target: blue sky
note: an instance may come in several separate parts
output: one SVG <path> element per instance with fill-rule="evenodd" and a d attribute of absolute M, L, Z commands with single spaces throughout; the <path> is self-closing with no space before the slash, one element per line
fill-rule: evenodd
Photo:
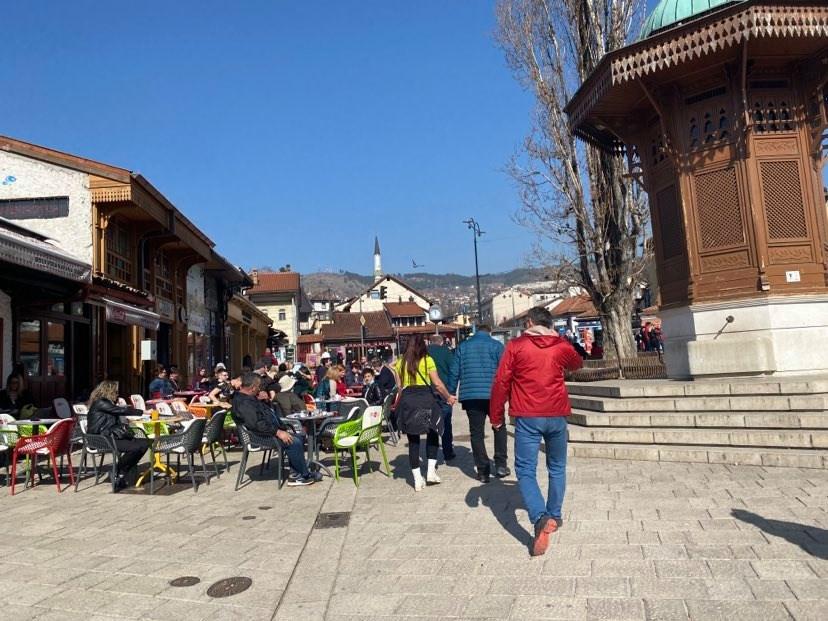
<path fill-rule="evenodd" d="M 461 221 L 473 214 L 487 233 L 481 246 L 481 271 L 499 271 L 522 265 L 532 236 L 509 220 L 518 198 L 502 167 L 526 134 L 532 102 L 513 79 L 493 41 L 494 12 L 490 2 L 192 2 L 13 2 L 4 8 L 2 133 L 142 172 L 214 240 L 220 252 L 242 266 L 290 264 L 301 271 L 348 269 L 368 273 L 372 267 L 373 236 L 379 234 L 386 271 L 410 271 L 412 258 L 430 271 L 473 273 L 471 234 Z"/>

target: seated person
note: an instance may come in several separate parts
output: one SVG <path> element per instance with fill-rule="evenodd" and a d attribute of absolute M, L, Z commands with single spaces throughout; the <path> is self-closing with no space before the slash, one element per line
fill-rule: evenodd
<path fill-rule="evenodd" d="M 155 399 L 167 397 L 175 391 L 168 378 L 168 373 L 166 368 L 159 365 L 156 369 L 156 376 L 150 383 L 148 389 L 151 399 Z"/>
<path fill-rule="evenodd" d="M 245 373 L 242 379 L 240 389 L 233 395 L 232 404 L 232 415 L 237 424 L 243 425 L 246 429 L 261 435 L 275 436 L 285 449 L 291 468 L 298 474 L 297 478 L 288 481 L 287 486 L 301 486 L 310 485 L 322 478 L 319 474 L 310 472 L 306 463 L 302 439 L 288 430 L 285 424 L 281 421 L 269 402 L 259 399 L 261 378 L 256 373 Z"/>
<path fill-rule="evenodd" d="M 362 373 L 364 383 L 362 397 L 367 401 L 370 406 L 382 405 L 386 396 L 380 386 L 375 380 L 374 370 L 367 366 Z"/>
<path fill-rule="evenodd" d="M 17 410 L 18 412 L 24 407 L 28 405 L 34 405 L 34 401 L 33 397 L 29 391 L 23 388 L 23 383 L 20 376 L 13 374 L 7 378 L 6 390 L 0 391 L 0 410 Z"/>
<path fill-rule="evenodd" d="M 304 400 L 295 393 L 292 390 L 296 380 L 288 374 L 284 374 L 276 384 L 277 390 L 275 397 L 274 404 L 278 406 L 282 416 L 286 416 L 293 413 L 306 413 L 307 411 Z"/>
<path fill-rule="evenodd" d="M 118 464 L 118 477 L 114 488 L 116 492 L 128 486 L 128 478 L 134 478 L 134 472 L 137 465 L 150 446 L 149 441 L 145 438 L 135 438 L 132 431 L 127 424 L 121 422 L 119 417 L 130 415 L 143 415 L 142 411 L 116 405 L 118 397 L 118 383 L 110 380 L 103 380 L 92 392 L 89 400 L 87 420 L 87 433 L 111 437 L 120 453 Z"/>
<path fill-rule="evenodd" d="M 305 366 L 300 364 L 296 364 L 293 369 L 293 377 L 295 381 L 292 391 L 299 396 L 302 397 L 306 394 L 312 392 L 312 386 L 313 376 L 309 369 Z"/>
<path fill-rule="evenodd" d="M 196 391 L 208 391 L 212 380 L 207 373 L 207 369 L 203 367 L 200 367 L 194 380 L 192 384 L 192 389 Z"/>
<path fill-rule="evenodd" d="M 225 368 L 217 371 L 216 375 L 217 383 L 207 395 L 211 403 L 217 404 L 226 409 L 230 409 L 232 396 L 235 389 L 229 378 L 229 373 Z"/>

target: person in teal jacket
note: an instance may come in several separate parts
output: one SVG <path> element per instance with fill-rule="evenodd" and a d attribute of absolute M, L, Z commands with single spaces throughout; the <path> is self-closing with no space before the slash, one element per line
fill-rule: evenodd
<path fill-rule="evenodd" d="M 469 419 L 472 450 L 479 480 L 488 484 L 491 473 L 491 465 L 485 445 L 485 426 L 488 416 L 492 385 L 504 348 L 502 343 L 491 336 L 489 325 L 479 324 L 474 335 L 462 343 L 457 348 L 446 385 L 451 394 L 456 394 L 459 385 L 459 400 Z M 495 475 L 500 478 L 508 476 L 512 473 L 507 465 L 507 433 L 504 425 L 494 431 L 494 447 Z"/>
<path fill-rule="evenodd" d="M 446 347 L 444 337 L 436 333 L 429 338 L 428 354 L 431 356 L 435 363 L 440 380 L 447 386 L 451 367 L 454 359 L 454 355 L 450 349 Z M 452 407 L 445 400 L 439 398 L 443 415 L 444 429 L 441 442 L 444 459 L 447 462 L 453 460 L 455 456 L 453 444 L 452 419 Z"/>

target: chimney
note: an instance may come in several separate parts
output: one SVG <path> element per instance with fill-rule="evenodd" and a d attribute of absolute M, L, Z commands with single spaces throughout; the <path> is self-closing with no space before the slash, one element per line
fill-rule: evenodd
<path fill-rule="evenodd" d="M 258 270 L 256 269 L 252 269 L 250 274 L 253 282 L 254 286 L 258 285 L 259 280 L 258 277 Z"/>

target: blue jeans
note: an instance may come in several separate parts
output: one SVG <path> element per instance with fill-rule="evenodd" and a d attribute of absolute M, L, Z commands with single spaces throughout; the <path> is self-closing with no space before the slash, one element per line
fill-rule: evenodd
<path fill-rule="evenodd" d="M 309 471 L 305 457 L 303 434 L 296 434 L 291 444 L 287 444 L 279 440 L 282 445 L 284 450 L 287 455 L 290 466 L 297 473 L 304 477 L 309 476 Z"/>
<path fill-rule="evenodd" d="M 544 514 L 560 519 L 565 490 L 567 449 L 567 418 L 562 416 L 554 417 L 516 417 L 515 444 L 514 442 L 515 467 L 518 483 L 530 520 L 534 525 Z M 541 437 L 544 441 L 546 450 L 546 462 L 548 473 L 548 497 L 545 503 L 537 481 L 537 467 L 538 455 Z"/>
<path fill-rule="evenodd" d="M 442 436 L 442 448 L 444 459 L 454 457 L 454 455 L 452 421 L 452 407 L 445 401 L 441 397 L 440 402 L 443 416 L 444 430 Z"/>

